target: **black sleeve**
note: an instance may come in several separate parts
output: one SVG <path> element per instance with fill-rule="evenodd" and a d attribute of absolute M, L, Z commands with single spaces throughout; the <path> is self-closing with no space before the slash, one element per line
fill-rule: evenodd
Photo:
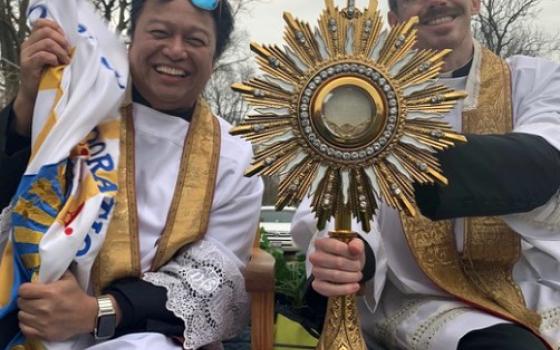
<path fill-rule="evenodd" d="M 361 283 L 363 283 L 367 282 L 373 278 L 375 273 L 376 265 L 375 255 L 372 248 L 371 247 L 360 235 L 359 238 L 363 240 L 364 244 L 366 259 L 364 267 L 362 271 L 363 275 Z"/>
<path fill-rule="evenodd" d="M 28 163 L 30 155 L 31 138 L 21 136 L 9 130 L 9 126 L 11 122 L 15 117 L 12 103 L 0 111 L 0 210 L 8 205 L 12 197 L 15 193 L 18 185 Z"/>
<path fill-rule="evenodd" d="M 167 295 L 166 289 L 152 284 L 137 278 L 128 278 L 113 282 L 110 286 L 103 291 L 104 294 L 109 294 L 113 296 L 121 309 L 122 317 L 115 336 L 137 332 L 155 332 L 170 336 L 182 337 L 184 330 L 184 323 L 166 308 Z"/>
<path fill-rule="evenodd" d="M 17 310 L 4 315 L 0 320 L 0 349 L 8 349 L 8 346 L 20 330 L 19 331 L 18 323 Z"/>
<path fill-rule="evenodd" d="M 560 152 L 539 136 L 517 133 L 502 135 L 467 135 L 468 143 L 459 144 L 437 155 L 445 175 L 449 181 L 449 185 L 415 185 L 417 203 L 423 215 L 435 220 L 474 216 L 492 216 L 526 212 L 544 204 L 556 193 L 560 185 Z"/>

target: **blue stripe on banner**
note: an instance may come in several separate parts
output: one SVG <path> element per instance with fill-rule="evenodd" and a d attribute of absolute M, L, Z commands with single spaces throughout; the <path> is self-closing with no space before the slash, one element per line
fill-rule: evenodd
<path fill-rule="evenodd" d="M 18 254 L 14 254 L 15 266 L 20 275 L 20 284 L 28 282 L 31 282 L 32 277 L 35 270 L 26 268 L 20 255 Z M 17 250 L 16 246 L 13 250 Z M 17 299 L 17 294 L 16 297 Z"/>
<path fill-rule="evenodd" d="M 34 182 L 40 179 L 44 179 L 48 181 L 51 185 L 58 198 L 62 200 L 64 199 L 66 195 L 63 190 L 62 185 L 60 182 L 65 180 L 65 178 L 59 179 L 59 173 L 63 173 L 58 169 L 63 170 L 69 160 L 65 159 L 56 164 L 45 165 L 41 168 L 37 174 L 31 175 L 24 175 L 21 180 L 15 195 L 14 200 L 19 197 L 28 192 Z"/>
<path fill-rule="evenodd" d="M 17 308 L 17 302 L 18 292 L 19 288 L 24 281 L 28 281 L 31 279 L 25 279 L 28 273 L 23 266 L 17 257 L 16 258 L 17 254 L 14 254 L 14 267 L 13 284 L 11 290 L 10 302 L 5 306 L 0 308 L 0 319 L 4 317 L 8 314 L 13 311 Z"/>
<path fill-rule="evenodd" d="M 22 243 L 14 242 L 14 249 L 19 255 L 23 254 L 27 254 L 38 253 L 39 251 L 39 245 L 30 243 Z"/>
<path fill-rule="evenodd" d="M 58 209 L 54 208 L 48 203 L 41 198 L 35 195 L 29 193 L 25 193 L 19 198 L 22 198 L 29 201 L 33 203 L 34 207 L 35 207 L 46 213 L 48 215 L 54 220 L 58 214 Z M 60 200 L 60 203 L 62 203 L 62 200 Z"/>
<path fill-rule="evenodd" d="M 44 212 L 54 219 L 57 217 L 59 210 L 55 208 L 53 208 L 50 204 L 43 201 L 41 201 L 36 204 L 36 207 Z"/>
<path fill-rule="evenodd" d="M 39 223 L 32 221 L 25 217 L 24 217 L 17 213 L 13 213 L 12 216 L 12 224 L 14 227 L 17 226 L 29 229 L 37 232 L 46 233 L 48 229 L 48 227 Z"/>
<path fill-rule="evenodd" d="M 51 181 L 51 185 L 57 196 L 61 201 L 61 202 L 65 202 L 67 198 L 68 194 L 68 191 L 64 191 L 65 183 L 67 182 L 65 177 L 64 175 L 63 178 L 59 179 L 57 177 L 56 181 Z M 57 173 L 67 174 L 65 170 L 67 166 L 71 166 L 71 161 L 67 160 L 62 160 L 57 166 Z M 71 183 L 71 181 L 67 181 L 70 183 Z"/>
<path fill-rule="evenodd" d="M 36 178 L 36 175 L 24 175 L 21 179 L 17 190 L 12 200 L 13 203 L 21 196 L 28 191 L 31 186 L 31 185 Z"/>

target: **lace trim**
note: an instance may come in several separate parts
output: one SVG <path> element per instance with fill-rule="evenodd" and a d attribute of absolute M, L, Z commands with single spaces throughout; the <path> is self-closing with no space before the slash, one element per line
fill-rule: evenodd
<path fill-rule="evenodd" d="M 12 207 L 8 206 L 3 209 L 0 214 L 0 260 L 2 255 L 5 245 L 9 238 L 9 233 L 11 229 L 11 223 Z"/>
<path fill-rule="evenodd" d="M 241 273 L 234 263 L 228 260 L 216 246 L 207 241 L 200 241 L 185 248 L 171 261 L 165 265 L 157 272 L 146 273 L 143 279 L 155 285 L 166 288 L 168 300 L 165 307 L 185 322 L 184 349 L 194 349 L 226 339 L 232 338 L 238 334 L 248 322 L 249 316 L 249 299 L 245 290 L 244 279 Z"/>
<path fill-rule="evenodd" d="M 424 303 L 428 300 L 424 299 L 419 299 L 415 298 L 406 301 L 397 311 L 392 314 L 392 316 L 377 324 L 374 330 L 374 338 L 390 349 L 396 349 L 398 343 L 396 339 L 397 327 L 408 318 L 414 314 L 420 307 Z"/>
<path fill-rule="evenodd" d="M 540 314 L 542 318 L 542 321 L 540 329 L 543 333 L 550 330 L 555 329 L 560 329 L 560 307 L 556 307 L 545 311 L 541 313 Z"/>
<path fill-rule="evenodd" d="M 451 321 L 460 315 L 468 311 L 469 307 L 460 307 L 458 308 L 450 309 L 431 317 L 426 321 L 420 324 L 413 334 L 411 334 L 409 340 L 413 350 L 425 350 L 431 348 L 431 343 L 436 334 L 444 327 L 444 325 Z"/>
<path fill-rule="evenodd" d="M 558 192 L 544 205 L 533 210 L 529 212 L 515 215 L 529 222 L 538 227 L 546 229 L 552 231 L 560 230 L 560 192 Z"/>

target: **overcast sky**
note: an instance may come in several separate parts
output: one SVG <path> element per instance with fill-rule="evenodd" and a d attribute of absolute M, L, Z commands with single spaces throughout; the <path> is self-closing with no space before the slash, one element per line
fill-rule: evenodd
<path fill-rule="evenodd" d="M 315 27 L 318 17 L 324 7 L 324 0 L 262 0 L 253 7 L 250 13 L 242 17 L 239 24 L 249 32 L 251 40 L 263 44 L 282 43 L 282 39 L 284 27 L 284 22 L 281 15 L 285 11 L 291 12 L 295 17 L 309 22 Z M 537 23 L 544 30 L 552 32 L 560 30 L 560 0 L 542 0 L 542 8 Z M 387 0 L 379 0 L 382 13 L 386 20 Z M 369 0 L 357 0 L 356 2 L 359 7 L 367 6 Z M 335 3 L 340 7 L 347 5 L 347 0 L 335 0 Z"/>

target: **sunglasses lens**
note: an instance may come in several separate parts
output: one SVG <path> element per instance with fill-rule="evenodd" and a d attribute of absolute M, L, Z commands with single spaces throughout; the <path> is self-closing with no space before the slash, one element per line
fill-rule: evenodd
<path fill-rule="evenodd" d="M 201 9 L 209 11 L 215 10 L 218 6 L 219 0 L 191 0 L 192 4 Z"/>

